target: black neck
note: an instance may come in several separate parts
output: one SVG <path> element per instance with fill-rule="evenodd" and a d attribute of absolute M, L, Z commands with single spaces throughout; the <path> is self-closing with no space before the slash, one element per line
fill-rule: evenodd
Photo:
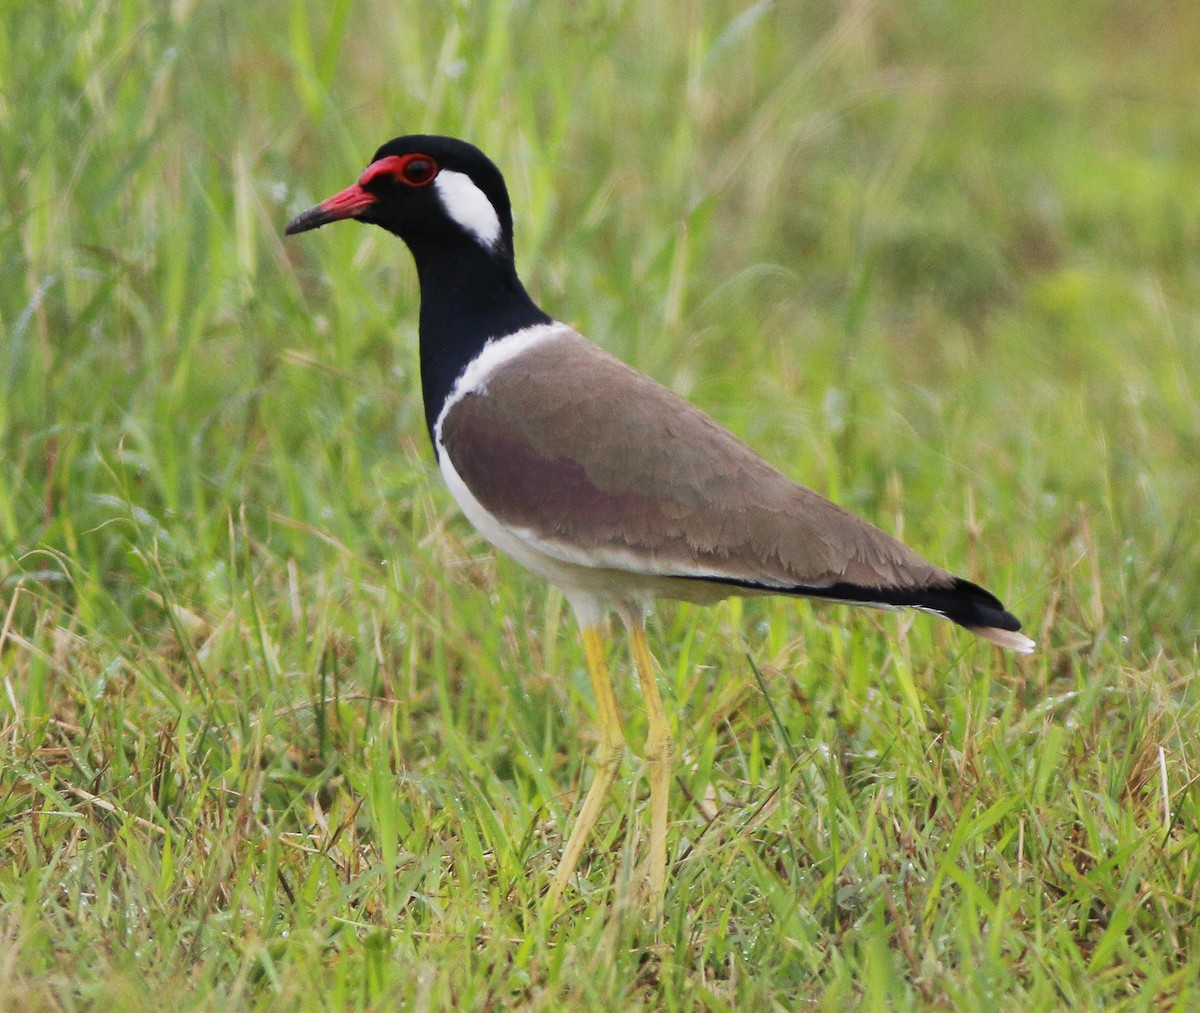
<path fill-rule="evenodd" d="M 420 286 L 419 354 L 425 418 L 432 441 L 436 422 L 456 380 L 489 340 L 538 324 L 550 322 L 550 318 L 532 301 L 518 278 L 512 257 L 503 250 L 494 255 L 470 239 L 456 237 L 457 242 L 441 242 L 407 239 L 416 264 Z"/>

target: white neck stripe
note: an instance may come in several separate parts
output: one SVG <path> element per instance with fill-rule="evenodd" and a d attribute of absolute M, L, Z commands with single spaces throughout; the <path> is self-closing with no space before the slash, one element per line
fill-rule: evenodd
<path fill-rule="evenodd" d="M 506 336 L 488 341 L 477 356 L 471 360 L 458 378 L 444 402 L 435 423 L 433 435 L 436 450 L 441 455 L 441 435 L 443 422 L 451 408 L 468 394 L 484 392 L 491 374 L 509 361 L 542 342 L 570 333 L 570 329 L 558 321 L 528 327 Z"/>

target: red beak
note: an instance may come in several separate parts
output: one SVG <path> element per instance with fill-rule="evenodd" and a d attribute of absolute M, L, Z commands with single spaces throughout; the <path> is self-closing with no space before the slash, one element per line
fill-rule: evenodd
<path fill-rule="evenodd" d="M 315 229 L 334 221 L 357 217 L 368 207 L 376 203 L 377 197 L 369 193 L 356 183 L 297 216 L 285 227 L 285 234 L 289 235 Z"/>

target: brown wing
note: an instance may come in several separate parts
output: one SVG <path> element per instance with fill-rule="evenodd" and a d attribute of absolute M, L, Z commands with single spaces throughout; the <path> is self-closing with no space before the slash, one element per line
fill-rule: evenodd
<path fill-rule="evenodd" d="M 773 589 L 942 588 L 953 586 L 955 577 L 926 561 L 898 541 L 781 474 L 689 402 L 565 328 L 562 337 L 542 343 L 497 368 L 479 392 L 467 394 L 447 411 L 440 428 L 443 451 L 479 502 L 505 526 L 535 540 L 539 549 L 567 560 L 648 574 L 707 578 Z"/>

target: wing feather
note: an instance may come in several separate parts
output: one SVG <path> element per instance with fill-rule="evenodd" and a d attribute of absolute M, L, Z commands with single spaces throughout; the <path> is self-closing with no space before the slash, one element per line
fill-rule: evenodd
<path fill-rule="evenodd" d="M 543 342 L 498 367 L 480 387 L 451 404 L 441 423 L 442 449 L 477 499 L 499 522 L 557 558 L 651 575 L 713 579 L 778 590 L 848 586 L 885 589 L 951 587 L 956 579 L 882 531 L 785 477 L 713 420 L 679 396 L 564 327 L 561 338 Z"/>

